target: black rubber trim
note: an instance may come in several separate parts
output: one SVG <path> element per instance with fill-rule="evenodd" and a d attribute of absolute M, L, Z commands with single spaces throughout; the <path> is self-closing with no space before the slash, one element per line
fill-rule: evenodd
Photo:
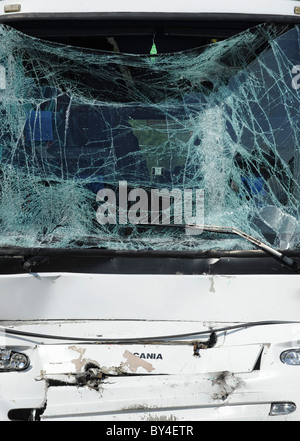
<path fill-rule="evenodd" d="M 227 250 L 206 250 L 202 251 L 150 250 L 113 250 L 97 248 L 32 248 L 10 247 L 0 247 L 0 257 L 11 257 L 32 255 L 37 256 L 59 257 L 63 256 L 72 257 L 118 257 L 163 258 L 183 258 L 187 259 L 204 258 L 253 258 L 266 257 L 266 253 L 260 250 L 237 250 L 233 251 Z M 286 256 L 300 257 L 300 249 L 298 250 L 289 250 L 283 251 Z"/>
<path fill-rule="evenodd" d="M 237 251 L 233 252 L 219 251 L 196 252 L 138 251 L 116 251 L 92 249 L 88 250 L 76 249 L 69 250 L 59 249 L 2 249 L 0 256 L 0 274 L 22 274 L 63 273 L 110 274 L 123 274 L 190 275 L 200 275 L 205 274 L 212 275 L 265 274 L 274 275 L 287 274 L 291 276 L 297 274 L 264 253 L 260 251 Z M 285 253 L 299 258 L 299 251 Z"/>
<path fill-rule="evenodd" d="M 36 21 L 49 20 L 104 20 L 119 20 L 155 20 L 161 21 L 165 20 L 170 21 L 176 20 L 183 21 L 207 21 L 211 20 L 218 21 L 225 21 L 229 20 L 240 21 L 266 22 L 283 23 L 300 23 L 300 15 L 250 14 L 226 13 L 182 13 L 142 12 L 82 12 L 80 13 L 12 13 L 7 15 L 3 15 L 0 19 L 0 23 L 6 23 L 32 20 Z"/>

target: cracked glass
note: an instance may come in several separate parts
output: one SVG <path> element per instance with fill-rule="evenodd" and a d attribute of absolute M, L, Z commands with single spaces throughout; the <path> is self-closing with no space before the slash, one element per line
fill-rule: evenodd
<path fill-rule="evenodd" d="M 207 233 L 186 236 L 184 228 L 171 228 L 151 224 L 151 190 L 194 192 L 204 190 L 204 221 L 206 225 L 217 225 L 237 228 L 280 249 L 297 248 L 299 240 L 299 155 L 300 95 L 296 73 L 300 63 L 299 26 L 260 25 L 226 40 L 183 52 L 150 55 L 136 55 L 79 48 L 34 38 L 6 26 L 0 26 L 0 156 L 1 160 L 0 199 L 0 246 L 75 248 L 95 247 L 119 250 L 225 250 L 248 249 L 253 245 L 238 238 Z M 149 213 L 134 224 L 120 220 L 120 183 L 126 183 L 127 197 L 132 190 L 143 189 L 148 197 Z M 100 204 L 97 193 L 109 189 L 115 196 L 115 223 L 99 224 L 96 214 Z M 127 199 L 126 206 L 129 211 L 135 201 Z"/>

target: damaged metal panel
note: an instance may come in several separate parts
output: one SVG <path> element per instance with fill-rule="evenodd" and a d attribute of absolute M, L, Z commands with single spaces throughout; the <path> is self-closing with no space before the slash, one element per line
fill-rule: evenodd
<path fill-rule="evenodd" d="M 28 410 L 32 409 L 32 418 L 46 420 L 76 420 L 80 419 L 95 420 L 167 420 L 244 419 L 270 419 L 269 411 L 272 402 L 297 402 L 297 396 L 300 385 L 297 370 L 286 366 L 280 361 L 280 355 L 284 349 L 299 346 L 299 324 L 287 323 L 260 323 L 235 326 L 231 323 L 221 331 L 222 325 L 217 323 L 210 324 L 216 331 L 217 337 L 212 347 L 208 348 L 207 330 L 197 333 L 191 338 L 177 342 L 166 336 L 164 343 L 158 344 L 117 343 L 121 338 L 111 339 L 109 344 L 101 344 L 101 339 L 97 342 L 81 343 L 74 341 L 66 343 L 57 339 L 55 343 L 47 344 L 48 338 L 44 333 L 43 342 L 36 344 L 34 334 L 62 329 L 61 338 L 66 331 L 85 329 L 83 335 L 92 335 L 102 322 L 93 323 L 49 322 L 36 321 L 22 326 L 12 322 L 6 322 L 7 330 L 24 329 L 23 335 L 10 335 L 6 341 L 10 347 L 26 354 L 31 362 L 28 370 L 16 373 L 1 373 L 0 396 L 0 417 L 17 419 L 19 409 L 24 409 L 23 417 L 28 415 Z M 120 336 L 130 336 L 148 328 L 150 322 L 139 323 L 120 321 Z M 116 333 L 116 321 L 103 322 L 107 335 Z M 182 330 L 193 326 L 195 332 L 196 324 L 182 323 Z M 201 347 L 195 355 L 195 340 Z M 152 336 L 158 323 L 153 321 Z M 171 323 L 165 323 L 165 332 Z"/>
<path fill-rule="evenodd" d="M 193 375 L 149 377 L 137 376 L 131 378 L 125 377 L 110 378 L 103 381 L 98 391 L 87 388 L 79 388 L 70 386 L 50 387 L 47 394 L 47 406 L 42 418 L 53 417 L 63 418 L 83 414 L 92 416 L 93 414 L 99 418 L 113 414 L 122 419 L 122 415 L 131 412 L 137 416 L 148 411 L 160 412 L 160 409 L 165 409 L 165 414 L 169 417 L 178 409 L 182 409 L 203 406 L 216 406 L 221 404 L 238 389 L 243 390 L 244 381 L 241 377 L 228 373 L 223 373 L 222 385 L 218 380 L 222 373 L 216 373 L 208 375 Z M 227 392 L 227 398 L 223 397 Z"/>
<path fill-rule="evenodd" d="M 229 372 L 217 372 L 209 374 L 204 374 L 164 376 L 148 376 L 120 377 L 104 379 L 97 390 L 87 387 L 81 388 L 63 385 L 49 388 L 47 394 L 47 406 L 41 418 L 46 421 L 53 419 L 72 420 L 76 419 L 99 420 L 160 420 L 166 421 L 171 420 L 224 420 L 228 419 L 243 420 L 269 420 L 270 405 L 274 400 L 283 401 L 287 395 L 294 399 L 298 392 L 290 393 L 280 380 L 281 376 L 273 370 L 271 376 L 270 373 L 233 374 Z M 299 385 L 296 375 L 292 374 L 294 383 Z"/>
<path fill-rule="evenodd" d="M 193 342 L 184 342 L 178 343 L 170 341 L 163 345 L 154 344 L 150 345 L 78 345 L 74 344 L 66 345 L 49 345 L 41 346 L 36 349 L 39 353 L 42 373 L 40 379 L 55 378 L 54 375 L 65 374 L 75 375 L 84 373 L 90 367 L 97 368 L 104 375 L 115 376 L 128 374 L 137 375 L 186 374 L 225 371 L 229 371 L 233 373 L 248 372 L 252 371 L 262 350 L 262 345 L 251 345 L 214 348 L 199 350 L 196 356 L 193 349 Z"/>

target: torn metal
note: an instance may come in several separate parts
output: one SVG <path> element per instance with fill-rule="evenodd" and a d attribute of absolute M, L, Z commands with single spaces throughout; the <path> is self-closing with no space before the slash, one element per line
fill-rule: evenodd
<path fill-rule="evenodd" d="M 192 420 L 211 419 L 244 418 L 269 419 L 270 404 L 282 397 L 292 402 L 297 392 L 294 387 L 298 380 L 297 370 L 292 369 L 288 390 L 285 371 L 279 357 L 283 349 L 291 346 L 291 333 L 296 337 L 299 333 L 299 324 L 274 324 L 266 327 L 263 323 L 259 326 L 238 329 L 236 325 L 227 326 L 228 331 L 220 336 L 215 347 L 199 349 L 199 356 L 195 357 L 191 345 L 192 339 L 184 344 L 159 345 L 155 343 L 106 345 L 86 343 L 44 342 L 28 344 L 24 336 L 9 336 L 7 342 L 27 355 L 30 361 L 30 368 L 14 377 L 9 373 L 2 373 L 1 393 L 7 398 L 1 401 L 0 414 L 12 419 L 51 420 L 72 420 L 76 419 L 101 420 L 113 419 L 122 420 Z M 63 334 L 68 329 L 83 329 L 90 334 L 94 328 L 102 329 L 105 334 L 115 333 L 115 322 L 108 321 L 73 323 L 51 321 L 42 323 L 38 321 L 25 324 L 7 323 L 10 327 L 37 327 L 62 328 Z M 155 331 L 158 322 L 128 323 L 119 324 L 122 335 L 136 333 L 139 328 Z M 195 329 L 197 323 L 181 322 L 181 326 Z M 178 322 L 165 322 L 161 325 L 166 328 L 178 326 Z M 300 345 L 299 339 L 292 344 Z M 286 380 L 279 381 L 283 374 Z"/>
<path fill-rule="evenodd" d="M 184 346 L 176 344 L 167 346 L 154 345 L 135 345 L 131 347 L 124 345 L 111 346 L 103 345 L 53 345 L 39 346 L 37 350 L 43 366 L 42 370 L 36 379 L 41 380 L 57 375 L 85 375 L 90 368 L 95 368 L 105 376 L 136 375 L 189 374 L 195 372 L 202 373 L 230 370 L 234 373 L 252 371 L 262 350 L 262 345 L 251 345 L 247 347 L 237 346 L 233 349 L 222 345 L 218 347 L 197 349 L 196 357 L 187 342 Z"/>

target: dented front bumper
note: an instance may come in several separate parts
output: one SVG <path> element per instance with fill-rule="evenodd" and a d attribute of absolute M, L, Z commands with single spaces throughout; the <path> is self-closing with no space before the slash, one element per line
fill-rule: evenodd
<path fill-rule="evenodd" d="M 1 373 L 0 394 L 0 419 L 73 420 L 134 421 L 142 420 L 154 421 L 247 420 L 300 420 L 300 378 L 297 367 L 287 366 L 280 361 L 280 354 L 292 344 L 296 346 L 299 342 L 289 342 L 287 337 L 300 331 L 299 325 L 275 325 L 243 330 L 242 335 L 245 344 L 240 345 L 241 333 L 234 332 L 221 335 L 213 348 L 200 349 L 196 355 L 192 342 L 176 342 L 166 345 L 90 344 L 80 343 L 40 344 L 17 348 L 30 358 L 30 367 L 24 372 Z M 270 415 L 272 403 L 294 403 L 297 409 L 290 414 L 275 416 Z M 279 335 L 286 338 L 277 342 Z"/>
<path fill-rule="evenodd" d="M 20 372 L 0 372 L 0 420 L 118 420 L 122 421 L 147 420 L 196 420 L 300 420 L 300 366 L 288 366 L 281 361 L 280 356 L 285 350 L 300 349 L 299 276 L 172 276 L 127 276 L 84 274 L 40 274 L 42 275 L 2 276 L 0 287 L 1 294 L 0 324 L 5 333 L 0 333 L 0 346 L 26 354 L 30 361 L 29 368 Z M 270 415 L 273 403 L 292 403 L 293 412 L 276 416 Z M 238 323 L 247 324 L 237 328 Z"/>

